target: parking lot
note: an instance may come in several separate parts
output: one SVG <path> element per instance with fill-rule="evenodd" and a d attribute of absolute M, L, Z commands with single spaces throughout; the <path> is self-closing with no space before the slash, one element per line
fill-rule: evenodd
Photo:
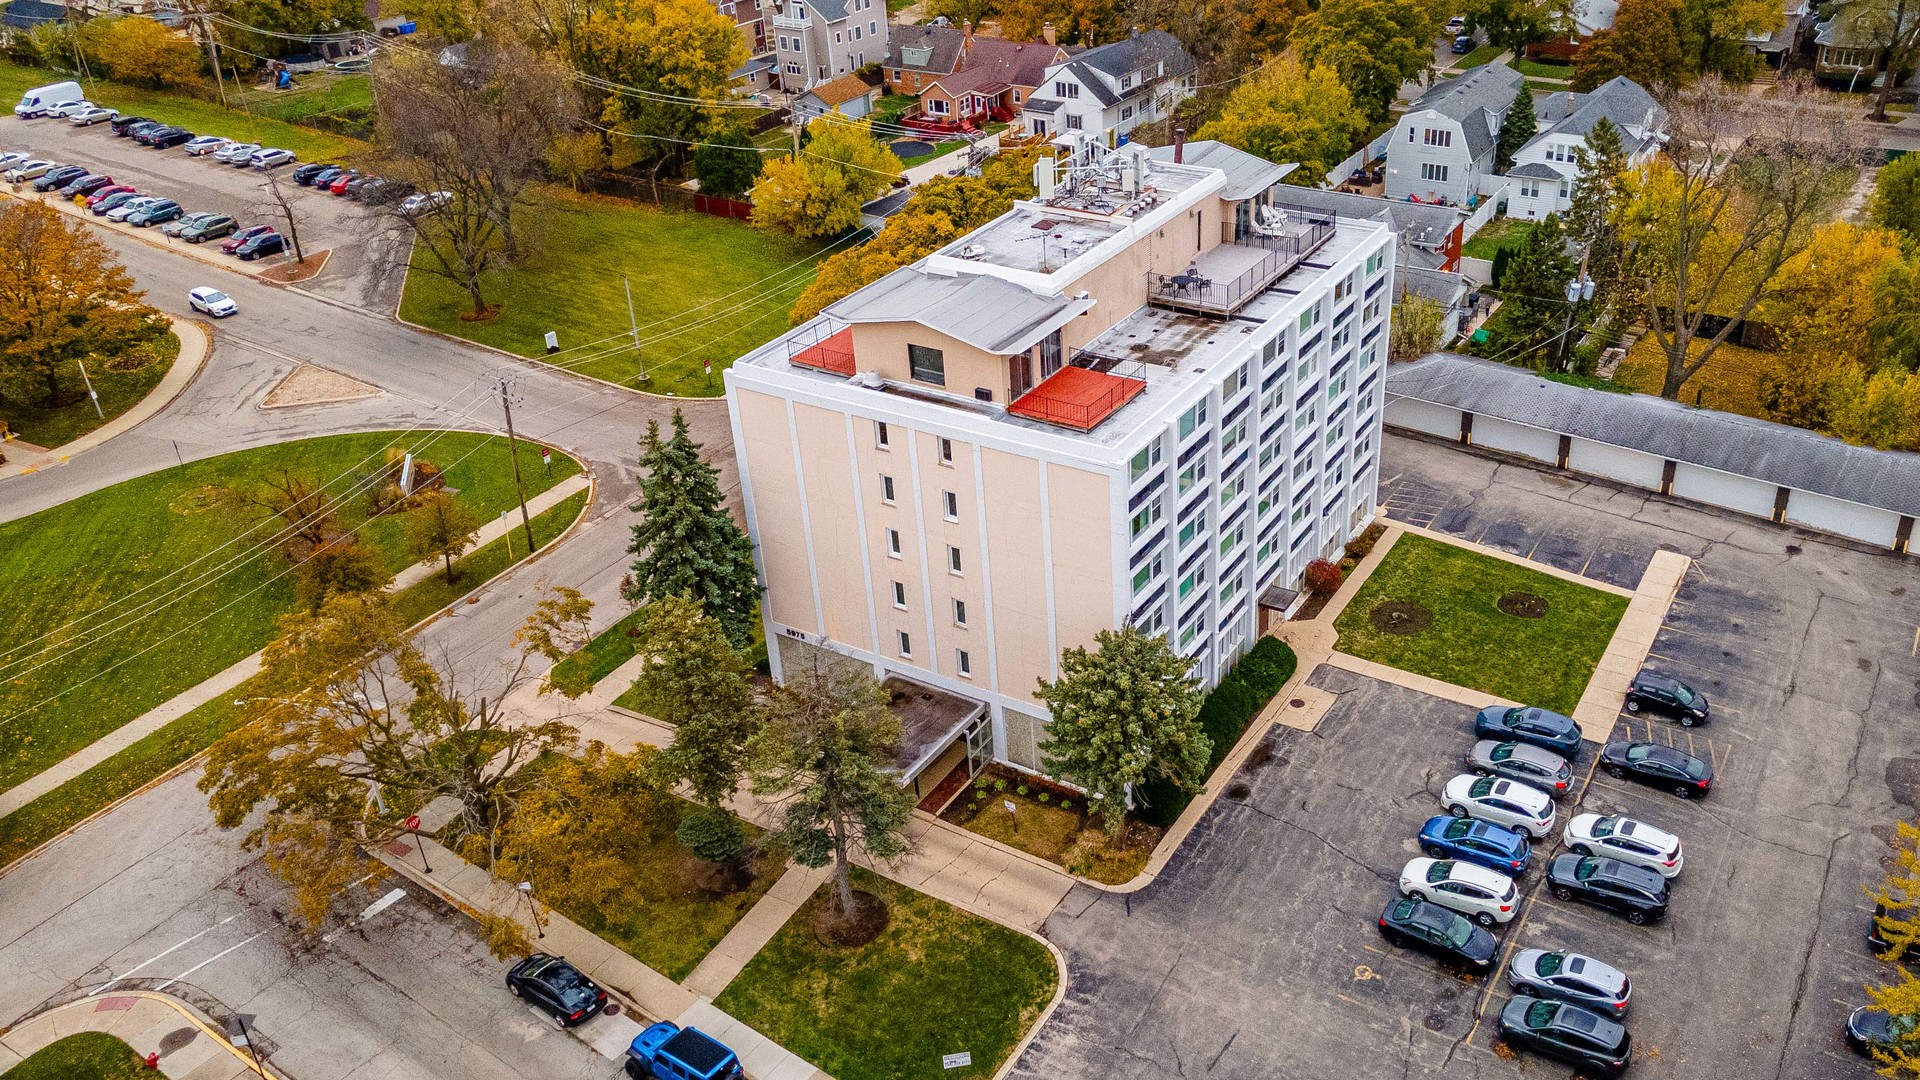
<path fill-rule="evenodd" d="M 1502 961 L 1522 947 L 1573 948 L 1620 967 L 1632 978 L 1635 1077 L 1872 1077 L 1872 1065 L 1846 1050 L 1840 1031 L 1864 984 L 1891 976 L 1864 948 L 1871 908 L 1860 887 L 1878 883 L 1893 819 L 1914 813 L 1920 758 L 1910 757 L 1920 596 L 1908 594 L 1914 565 L 1764 524 L 1390 436 L 1384 448 L 1382 499 L 1394 516 L 1629 586 L 1658 547 L 1677 549 L 1697 559 L 1655 645 L 1652 663 L 1693 678 L 1713 700 L 1714 722 L 1692 731 L 1634 717 L 1632 737 L 1668 742 L 1716 764 L 1713 797 L 1696 803 L 1590 772 L 1596 745 L 1585 747 L 1555 832 L 1576 812 L 1626 813 L 1680 835 L 1688 851 L 1666 922 L 1640 928 L 1595 907 L 1552 899 L 1538 884 L 1558 842 L 1538 844 L 1516 921 L 1499 931 Z M 1508 995 L 1504 984 L 1449 972 L 1430 956 L 1386 947 L 1375 925 L 1424 822 L 1472 741 L 1469 708 L 1325 666 L 1309 681 L 1340 696 L 1313 733 L 1275 728 L 1267 762 L 1237 775 L 1156 882 L 1130 897 L 1079 886 L 1046 925 L 1074 973 L 1066 1000 L 1018 1064 L 1016 1076 L 1386 1077 L 1390 1076 L 1567 1077 L 1569 1065 L 1498 1052 L 1493 1022 Z"/>

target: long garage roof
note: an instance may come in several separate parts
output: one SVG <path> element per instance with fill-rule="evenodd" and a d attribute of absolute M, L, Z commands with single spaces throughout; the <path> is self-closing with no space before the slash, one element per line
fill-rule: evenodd
<path fill-rule="evenodd" d="M 1653 396 L 1593 390 L 1548 380 L 1529 370 L 1450 353 L 1436 353 L 1388 368 L 1385 390 L 1391 395 L 1420 400 L 1760 480 L 1777 485 L 1920 517 L 1920 455 L 1850 445 L 1832 437 L 1754 418 L 1699 408 Z"/>

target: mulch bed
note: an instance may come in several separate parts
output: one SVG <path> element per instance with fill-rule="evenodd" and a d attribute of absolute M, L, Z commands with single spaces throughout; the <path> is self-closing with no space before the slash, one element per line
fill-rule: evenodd
<path fill-rule="evenodd" d="M 1384 633 L 1403 636 L 1417 634 L 1427 629 L 1433 621 L 1433 613 L 1420 604 L 1404 601 L 1388 601 L 1377 605 L 1369 612 L 1368 619 L 1374 627 Z"/>
<path fill-rule="evenodd" d="M 1515 591 L 1502 596 L 1496 601 L 1496 606 L 1499 611 L 1508 615 L 1521 618 L 1541 618 L 1546 615 L 1548 608 L 1548 600 L 1538 595 L 1521 591 Z"/>
<path fill-rule="evenodd" d="M 885 902 L 873 893 L 856 890 L 852 894 L 854 909 L 851 916 L 843 917 L 830 896 L 815 905 L 813 916 L 813 928 L 817 939 L 825 946 L 849 948 L 867 944 L 885 930 L 890 920 L 890 912 Z"/>

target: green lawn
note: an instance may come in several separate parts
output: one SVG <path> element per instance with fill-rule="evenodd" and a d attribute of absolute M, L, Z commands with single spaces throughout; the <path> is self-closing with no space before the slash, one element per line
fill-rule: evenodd
<path fill-rule="evenodd" d="M 504 440 L 471 433 L 368 433 L 300 441 L 228 454 L 140 477 L 0 526 L 0 623 L 12 631 L 0 654 L 0 791 L 5 789 L 264 646 L 293 599 L 292 579 L 279 552 L 252 546 L 271 532 L 256 513 L 230 506 L 229 494 L 289 468 L 332 483 L 328 490 L 340 493 L 355 485 L 359 471 L 382 462 L 388 447 L 417 447 L 422 459 L 446 468 L 448 484 L 483 521 L 513 504 L 513 484 Z M 367 521 L 360 531 L 396 571 L 407 565 L 401 520 L 391 516 Z M 521 464 L 531 495 L 580 470 L 576 461 L 561 455 L 550 475 L 538 465 L 539 446 L 521 446 Z M 340 518 L 348 526 L 364 521 L 363 499 L 345 501 Z"/>
<path fill-rule="evenodd" d="M 0 401 L 0 419 L 19 439 L 43 447 L 57 448 L 95 429 L 134 406 L 158 385 L 179 355 L 180 340 L 170 331 L 162 340 L 140 354 L 125 357 L 129 364 L 95 363 L 85 372 L 99 396 L 100 415 L 86 398 L 60 408 L 41 408 Z M 65 366 L 58 375 L 62 386 L 79 393 L 85 384 L 77 363 Z"/>
<path fill-rule="evenodd" d="M 60 1039 L 39 1050 L 0 1076 L 0 1080 L 137 1080 L 155 1075 L 146 1069 L 143 1060 L 122 1040 L 101 1032 L 80 1032 Z"/>
<path fill-rule="evenodd" d="M 588 688 L 594 686 L 635 655 L 635 640 L 627 631 L 639 624 L 642 612 L 633 610 L 594 638 L 586 645 L 556 665 L 552 673 L 555 682 L 575 681 Z"/>
<path fill-rule="evenodd" d="M 812 281 L 819 246 L 772 236 L 737 220 L 555 193 L 529 210 L 528 233 L 535 237 L 536 252 L 526 265 L 490 271 L 484 293 L 501 311 L 487 322 L 464 321 L 471 306 L 465 293 L 444 278 L 419 270 L 427 258 L 417 252 L 400 308 L 404 319 L 528 357 L 545 359 L 544 334 L 557 330 L 563 352 L 552 360 L 614 383 L 683 396 L 716 396 L 722 392 L 721 371 L 735 359 L 783 331 L 796 296 Z M 620 338 L 631 336 L 624 277 L 629 284 L 642 346 L 639 356 Z M 712 377 L 703 374 L 702 362 L 712 363 Z"/>
<path fill-rule="evenodd" d="M 1556 64 L 1517 58 L 1509 62 L 1509 66 L 1529 77 L 1548 80 L 1569 81 L 1574 77 L 1574 67 L 1569 64 Z"/>
<path fill-rule="evenodd" d="M 1335 622 L 1342 652 L 1531 705 L 1571 714 L 1627 605 L 1627 599 L 1509 562 L 1415 535 L 1403 535 Z M 1370 615 L 1378 605 L 1395 601 L 1414 603 L 1431 613 L 1431 625 L 1415 633 L 1391 634 L 1376 627 Z M 1548 602 L 1543 618 L 1516 617 L 1498 610 L 1497 601 L 1515 591 L 1533 594 Z"/>
<path fill-rule="evenodd" d="M 338 74 L 329 72 L 300 76 L 294 88 L 284 91 L 256 88 L 241 90 L 229 88 L 229 102 L 245 111 L 296 124 L 313 117 L 334 117 L 365 114 L 373 105 L 370 76 L 366 74 Z"/>
<path fill-rule="evenodd" d="M 1522 219 L 1500 218 L 1488 222 L 1463 245 L 1463 254 L 1468 257 L 1492 260 L 1501 247 L 1518 250 L 1534 227 L 1534 223 Z"/>
<path fill-rule="evenodd" d="M 213 134 L 289 149 L 304 161 L 350 156 L 367 150 L 366 143 L 263 116 L 258 116 L 186 95 L 138 88 L 102 80 L 83 81 L 90 100 L 128 115 L 136 114 L 188 128 L 196 133 Z M 0 61 L 0 95 L 16 98 L 27 89 L 67 77 L 47 70 Z"/>
<path fill-rule="evenodd" d="M 1503 46 L 1489 43 L 1478 46 L 1468 53 L 1461 56 L 1454 63 L 1455 68 L 1465 70 L 1489 64 L 1505 50 Z"/>
<path fill-rule="evenodd" d="M 827 900 L 827 885 L 818 890 L 716 1000 L 714 1004 L 841 1080 L 975 1080 L 991 1076 L 1052 999 L 1058 973 L 1047 949 L 1029 937 L 858 869 L 856 887 L 883 896 L 891 908 L 891 923 L 874 942 L 852 949 L 823 946 L 812 931 L 813 906 Z M 942 1055 L 970 1051 L 973 1065 L 943 1071 Z"/>

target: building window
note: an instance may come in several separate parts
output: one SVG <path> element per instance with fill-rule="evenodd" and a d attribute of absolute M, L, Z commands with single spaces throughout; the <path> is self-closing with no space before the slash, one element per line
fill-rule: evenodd
<path fill-rule="evenodd" d="M 1235 449 L 1247 436 L 1247 424 L 1244 419 L 1222 433 L 1221 444 L 1221 453 L 1223 457 Z"/>
<path fill-rule="evenodd" d="M 1230 553 L 1240 543 L 1244 540 L 1244 526 L 1240 526 L 1222 536 L 1220 543 L 1220 554 L 1224 556 Z"/>
<path fill-rule="evenodd" d="M 1191 571 L 1179 581 L 1177 588 L 1178 598 L 1183 599 L 1198 587 L 1204 577 L 1204 566 L 1200 566 Z"/>
<path fill-rule="evenodd" d="M 1134 81 L 1134 75 L 1130 73 L 1122 76 L 1120 85 L 1122 91 L 1132 88 Z"/>
<path fill-rule="evenodd" d="M 1149 583 L 1159 576 L 1163 565 L 1161 556 L 1157 555 L 1141 567 L 1134 575 L 1132 581 L 1132 592 L 1136 596 L 1147 587 Z"/>
<path fill-rule="evenodd" d="M 1248 385 L 1249 377 L 1247 365 L 1243 365 L 1227 376 L 1223 383 L 1221 392 L 1223 401 L 1229 400 Z"/>
<path fill-rule="evenodd" d="M 948 560 L 950 573 L 957 575 L 963 573 L 962 556 L 959 547 L 948 545 Z"/>
<path fill-rule="evenodd" d="M 953 450 L 951 440 L 941 436 L 937 441 L 939 464 L 951 466 L 953 462 Z"/>
<path fill-rule="evenodd" d="M 1065 119 L 1065 126 L 1067 130 L 1082 130 L 1082 118 L 1077 114 L 1068 114 Z"/>
<path fill-rule="evenodd" d="M 1426 181 L 1441 182 L 1446 182 L 1448 177 L 1448 166 L 1423 161 L 1421 165 L 1421 178 Z"/>
<path fill-rule="evenodd" d="M 1131 119 L 1134 113 L 1134 107 L 1129 105 L 1123 107 L 1121 114 L 1121 120 Z"/>
<path fill-rule="evenodd" d="M 959 521 L 957 494 L 951 491 L 943 491 L 944 514 L 947 521 Z"/>
<path fill-rule="evenodd" d="M 1426 128 L 1423 132 L 1423 140 L 1425 145 L 1435 147 L 1451 147 L 1451 130 Z"/>
<path fill-rule="evenodd" d="M 1078 84 L 1059 80 L 1055 85 L 1055 96 L 1065 100 L 1078 100 L 1080 88 Z"/>
<path fill-rule="evenodd" d="M 1559 182 L 1559 197 L 1563 200 L 1568 199 L 1570 195 L 1570 186 L 1568 181 L 1563 180 Z"/>
<path fill-rule="evenodd" d="M 1157 441 L 1134 455 L 1130 462 L 1130 481 L 1137 481 L 1151 468 L 1159 463 L 1161 459 L 1161 445 Z"/>
<path fill-rule="evenodd" d="M 1185 439 L 1206 422 L 1207 417 L 1205 400 L 1190 409 L 1179 418 L 1179 438 Z"/>
<path fill-rule="evenodd" d="M 1131 518 L 1131 537 L 1136 539 L 1147 529 L 1160 520 L 1162 511 L 1160 500 L 1156 495 Z"/>
<path fill-rule="evenodd" d="M 893 505 L 896 501 L 894 482 L 892 477 L 884 474 L 880 476 L 881 484 L 882 503 Z"/>
<path fill-rule="evenodd" d="M 1208 475 L 1207 460 L 1205 456 L 1200 456 L 1180 472 L 1177 481 L 1177 493 L 1182 496 L 1197 484 L 1205 480 Z"/>
<path fill-rule="evenodd" d="M 910 635 L 904 631 L 897 632 L 898 654 L 903 658 L 911 659 L 912 655 Z"/>
<path fill-rule="evenodd" d="M 886 529 L 888 553 L 890 557 L 897 558 L 902 557 L 901 536 L 897 529 Z"/>
<path fill-rule="evenodd" d="M 1204 522 L 1204 515 L 1196 514 L 1179 529 L 1177 545 L 1181 549 L 1186 548 L 1197 535 Z"/>
<path fill-rule="evenodd" d="M 1299 330 L 1303 335 L 1322 319 L 1320 305 L 1316 303 L 1301 313 L 1299 324 Z"/>
<path fill-rule="evenodd" d="M 956 626 L 965 627 L 967 623 L 967 617 L 965 601 L 960 599 L 953 599 L 953 620 Z"/>
<path fill-rule="evenodd" d="M 956 656 L 956 669 L 958 674 L 963 677 L 971 677 L 972 671 L 969 651 L 963 650 L 958 650 Z"/>
<path fill-rule="evenodd" d="M 888 425 L 884 422 L 875 422 L 875 446 L 880 449 L 888 449 L 890 445 Z"/>
<path fill-rule="evenodd" d="M 928 109 L 931 114 L 938 115 L 947 115 L 949 112 L 949 105 L 946 100 L 938 98 L 929 98 L 927 102 Z"/>
<path fill-rule="evenodd" d="M 915 380 L 943 386 L 945 382 L 944 369 L 944 357 L 941 350 L 915 345 L 908 345 L 910 363 L 911 377 Z"/>
<path fill-rule="evenodd" d="M 1523 179 L 1520 184 L 1519 195 L 1524 198 L 1538 198 L 1540 191 L 1540 185 L 1538 180 L 1528 179 Z"/>
<path fill-rule="evenodd" d="M 890 583 L 892 587 L 893 606 L 900 610 L 906 610 L 906 588 L 903 582 L 894 581 Z"/>
<path fill-rule="evenodd" d="M 1376 273 L 1385 265 L 1385 250 L 1380 250 L 1369 256 L 1366 263 L 1366 273 L 1370 276 Z"/>

